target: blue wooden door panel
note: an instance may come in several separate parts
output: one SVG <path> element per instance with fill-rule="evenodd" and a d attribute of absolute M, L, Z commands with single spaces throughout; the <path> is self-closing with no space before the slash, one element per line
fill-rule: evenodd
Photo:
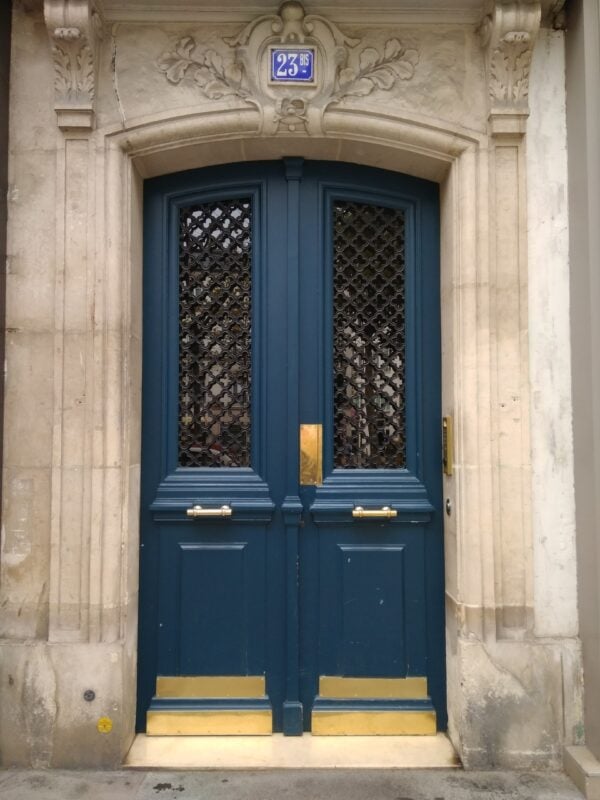
<path fill-rule="evenodd" d="M 265 675 L 267 664 L 264 644 L 265 624 L 263 610 L 266 604 L 265 558 L 265 531 L 245 529 L 243 533 L 245 541 L 240 541 L 223 528 L 198 532 L 190 525 L 188 530 L 168 529 L 161 538 L 161 564 L 159 641 L 160 669 L 163 675 Z"/>
<path fill-rule="evenodd" d="M 319 675 L 383 678 L 425 676 L 440 728 L 445 728 L 445 676 L 443 652 L 443 550 L 441 504 L 439 364 L 440 360 L 437 186 L 375 170 L 307 163 L 303 176 L 302 230 L 317 232 L 303 238 L 301 314 L 304 322 L 300 388 L 302 421 L 324 423 L 324 479 L 322 487 L 303 487 L 300 492 L 306 512 L 302 535 L 301 606 L 306 609 L 303 642 L 305 729 L 311 730 L 310 710 L 315 704 Z M 406 465 L 398 469 L 343 469 L 334 467 L 333 406 L 333 252 L 332 205 L 339 201 L 375 204 L 403 211 L 405 225 L 406 377 Z M 354 506 L 377 507 L 389 505 L 398 511 L 398 519 L 378 524 L 351 518 Z"/>
<path fill-rule="evenodd" d="M 384 171 L 348 165 L 292 160 L 217 167 L 147 181 L 145 194 L 144 356 L 138 729 L 144 730 L 146 709 L 165 701 L 153 699 L 158 675 L 265 675 L 274 728 L 292 734 L 311 729 L 311 709 L 328 704 L 318 697 L 320 676 L 379 678 L 425 677 L 440 729 L 446 725 L 445 696 L 440 427 L 439 230 L 437 186 Z M 178 460 L 179 370 L 179 222 L 182 209 L 233 199 L 246 197 L 252 208 L 251 343 L 251 453 L 249 467 L 181 467 Z M 341 206 L 380 208 L 401 216 L 404 227 L 405 346 L 402 364 L 405 400 L 405 462 L 394 468 L 340 468 L 334 460 L 334 209 Z M 324 480 L 320 487 L 298 486 L 298 431 L 300 423 L 322 423 Z M 186 509 L 195 504 L 210 506 L 231 505 L 231 519 L 194 521 L 186 518 Z M 393 506 L 398 518 L 383 522 L 352 518 L 353 507 Z"/>
<path fill-rule="evenodd" d="M 265 670 L 264 657 L 252 658 L 250 647 L 252 641 L 261 639 L 259 629 L 254 637 L 251 622 L 260 620 L 260 615 L 252 615 L 252 598 L 251 587 L 254 582 L 248 573 L 247 544 L 198 544 L 182 543 L 179 554 L 179 666 L 175 674 L 210 675 L 229 675 L 262 674 Z M 250 665 L 255 662 L 254 671 Z M 212 645 L 207 649 L 206 642 Z"/>
<path fill-rule="evenodd" d="M 338 573 L 341 577 L 341 591 L 336 599 L 339 634 L 334 640 L 337 657 L 336 669 L 332 674 L 362 677 L 388 677 L 405 676 L 407 672 L 405 625 L 406 617 L 405 603 L 406 585 L 406 554 L 403 546 L 383 544 L 379 546 L 362 544 L 356 545 L 337 545 Z"/>

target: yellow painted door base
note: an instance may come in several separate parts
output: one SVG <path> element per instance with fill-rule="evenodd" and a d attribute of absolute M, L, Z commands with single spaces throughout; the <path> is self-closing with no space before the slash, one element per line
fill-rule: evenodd
<path fill-rule="evenodd" d="M 236 675 L 214 676 L 157 676 L 156 693 L 146 717 L 146 732 L 148 736 L 211 736 L 272 735 L 272 712 L 266 692 L 265 675 L 245 676 Z"/>
<path fill-rule="evenodd" d="M 311 731 L 314 736 L 359 736 L 376 735 L 389 736 L 412 735 L 436 735 L 437 731 L 435 711 L 423 710 L 363 710 L 359 711 L 351 710 L 313 710 Z"/>
<path fill-rule="evenodd" d="M 428 699 L 427 677 L 385 678 L 359 678 L 336 676 L 319 676 L 319 694 L 320 698 L 338 699 Z"/>
<path fill-rule="evenodd" d="M 317 736 L 386 736 L 435 735 L 437 731 L 437 720 L 428 695 L 427 677 L 421 676 L 410 676 L 402 678 L 371 678 L 321 675 L 319 679 L 319 693 L 312 711 L 311 732 Z"/>
<path fill-rule="evenodd" d="M 267 695 L 264 676 L 158 676 L 155 699 L 156 705 L 147 712 L 147 736 L 184 736 L 269 735 L 273 733 L 272 714 Z M 316 736 L 385 736 L 436 735 L 436 712 L 430 708 L 426 677 L 388 678 L 352 678 L 340 676 L 320 676 L 318 697 L 312 712 L 311 732 Z M 389 708 L 361 706 L 364 701 L 379 701 L 393 705 Z M 410 708 L 396 707 L 407 700 L 417 702 L 422 707 Z M 324 702 L 325 707 L 319 707 L 319 701 Z"/>
<path fill-rule="evenodd" d="M 233 676 L 158 676 L 156 683 L 156 697 L 164 698 L 265 698 L 265 676 Z"/>
<path fill-rule="evenodd" d="M 205 709 L 184 710 L 147 711 L 147 736 L 185 736 L 268 735 L 272 735 L 272 715 L 269 710 L 255 709 L 225 709 L 213 710 Z"/>

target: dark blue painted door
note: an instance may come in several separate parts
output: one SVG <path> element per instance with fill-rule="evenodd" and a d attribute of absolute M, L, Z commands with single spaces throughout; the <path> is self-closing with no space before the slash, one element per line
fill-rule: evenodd
<path fill-rule="evenodd" d="M 151 714 L 221 712 L 272 714 L 273 729 L 293 735 L 312 728 L 318 733 L 357 732 L 369 712 L 422 712 L 437 715 L 437 727 L 445 728 L 445 696 L 441 490 L 438 193 L 434 184 L 388 172 L 349 165 L 288 160 L 213 168 L 150 180 L 145 187 L 144 341 L 140 625 L 138 727 L 143 731 Z M 321 425 L 322 478 L 300 484 L 299 432 L 301 424 Z M 265 686 L 260 692 L 202 691 L 213 679 L 262 678 Z M 161 695 L 156 686 L 166 679 L 193 679 L 176 685 L 185 689 Z"/>

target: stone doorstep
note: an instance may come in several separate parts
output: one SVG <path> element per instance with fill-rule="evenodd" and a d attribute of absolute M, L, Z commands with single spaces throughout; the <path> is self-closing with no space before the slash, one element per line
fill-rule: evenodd
<path fill-rule="evenodd" d="M 586 746 L 573 746 L 565 748 L 564 757 L 564 767 L 566 773 L 588 800 L 600 800 L 600 762 Z"/>
<path fill-rule="evenodd" d="M 179 736 L 155 736 L 137 735 L 124 763 L 125 768 L 142 769 L 236 769 L 396 769 L 455 768 L 460 766 L 460 761 L 448 737 L 441 733 L 434 736 L 343 736 L 315 737 L 308 735 L 300 737 L 285 737 L 279 733 L 268 737 L 252 736 Z"/>

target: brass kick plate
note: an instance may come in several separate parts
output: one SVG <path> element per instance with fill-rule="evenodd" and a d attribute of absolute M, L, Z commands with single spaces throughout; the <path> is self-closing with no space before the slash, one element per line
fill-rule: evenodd
<path fill-rule="evenodd" d="M 147 721 L 146 732 L 148 736 L 195 736 L 206 735 L 210 736 L 225 735 L 272 735 L 272 714 L 270 710 L 254 709 L 212 709 L 193 710 L 168 710 L 160 711 L 152 710 L 147 712 Z"/>
<path fill-rule="evenodd" d="M 318 486 L 322 485 L 322 424 L 300 424 L 300 477 L 299 484 L 305 486 Z"/>
<path fill-rule="evenodd" d="M 334 711 L 317 709 L 312 711 L 312 735 L 329 736 L 352 735 L 364 736 L 371 735 L 388 735 L 392 736 L 415 735 L 437 735 L 436 711 L 423 710 L 349 711 Z"/>
<path fill-rule="evenodd" d="M 386 678 L 359 678 L 335 676 L 319 676 L 319 695 L 324 698 L 331 698 L 346 699 L 350 698 L 367 699 L 427 699 L 427 677 Z"/>
<path fill-rule="evenodd" d="M 156 696 L 162 698 L 260 698 L 265 696 L 265 676 L 157 676 L 156 687 Z"/>

